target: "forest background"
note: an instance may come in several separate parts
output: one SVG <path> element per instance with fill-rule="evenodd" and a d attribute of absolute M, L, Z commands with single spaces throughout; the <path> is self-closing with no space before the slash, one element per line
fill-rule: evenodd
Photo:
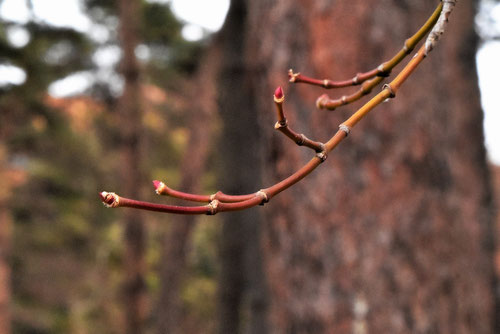
<path fill-rule="evenodd" d="M 499 35 L 491 15 L 496 4 L 488 1 L 475 26 L 476 1 L 460 1 L 455 20 L 462 23 L 461 31 L 452 24 L 437 51 L 411 80 L 427 89 L 409 99 L 403 87 L 396 106 L 379 123 L 370 121 L 344 151 L 346 170 L 336 166 L 340 159 L 319 170 L 313 180 L 275 202 L 240 215 L 188 218 L 126 210 L 104 210 L 96 194 L 101 190 L 115 190 L 157 202 L 150 180 L 167 180 L 170 187 L 212 193 L 219 189 L 248 192 L 285 175 L 304 158 L 293 145 L 273 138 L 272 92 L 278 84 L 291 91 L 291 113 L 296 125 L 325 138 L 326 130 L 313 104 L 322 91 L 287 86 L 286 67 L 318 71 L 322 77 L 340 73 L 344 77 L 375 66 L 396 52 L 432 11 L 435 2 L 400 1 L 399 5 L 383 1 L 371 17 L 361 3 L 341 8 L 325 2 L 312 6 L 233 1 L 223 30 L 193 42 L 182 34 L 185 23 L 174 15 L 169 2 L 85 0 L 81 4 L 93 27 L 89 32 L 51 25 L 38 19 L 32 6 L 27 22 L 1 21 L 0 59 L 4 67 L 21 69 L 26 76 L 18 82 L 2 82 L 0 95 L 0 333 L 81 333 L 320 332 L 335 329 L 340 333 L 382 329 L 430 330 L 437 327 L 442 332 L 493 332 L 497 315 L 494 240 L 487 237 L 498 234 L 493 192 L 500 189 L 500 168 L 492 164 L 486 167 L 474 59 L 479 41 L 476 30 L 484 40 L 496 40 Z M 370 22 L 371 41 L 362 40 L 361 32 L 346 39 L 349 21 L 328 37 L 321 18 L 334 18 L 334 12 L 353 10 L 352 21 Z M 417 155 L 403 155 L 402 148 L 379 143 L 400 142 L 413 131 L 427 135 L 429 119 L 451 127 L 441 135 L 428 135 L 435 142 L 412 146 Z M 48 87 L 75 73 L 83 74 L 91 84 L 82 94 L 57 98 Z M 321 40 L 343 43 L 340 54 L 301 32 L 287 20 L 302 22 Z M 406 105 L 419 106 L 405 112 L 417 114 L 425 106 L 436 111 L 428 116 L 400 120 L 395 113 Z M 403 178 L 397 182 L 382 182 L 384 168 L 401 164 L 410 172 L 390 176 Z M 429 76 L 446 65 L 466 70 L 467 78 L 439 72 L 435 83 Z M 445 94 L 450 110 L 423 103 L 420 94 L 434 100 Z M 357 55 L 355 64 L 329 66 L 333 59 L 349 59 L 347 52 Z M 344 198 L 334 197 L 319 178 L 328 178 Z M 387 244 L 395 259 L 380 263 L 388 255 L 372 253 Z M 459 110 L 456 94 L 468 99 L 471 112 Z M 397 197 L 408 200 L 388 208 L 372 199 L 389 202 Z M 119 56 L 109 64 L 99 62 L 103 53 Z M 459 273 L 475 262 L 474 278 Z M 441 199 L 446 210 L 424 201 L 427 195 L 434 201 Z M 472 300 L 457 309 L 450 307 L 464 296 Z M 392 135 L 382 122 L 402 127 Z M 453 46 L 462 39 L 468 42 L 468 50 Z M 383 18 L 392 10 L 398 13 L 389 22 Z M 449 86 L 446 92 L 435 88 L 443 81 Z M 480 286 L 469 295 L 465 292 L 471 284 Z M 473 193 L 472 205 L 462 204 L 471 199 L 462 193 Z M 386 315 L 393 308 L 401 311 L 391 318 Z M 430 244 L 431 255 L 418 251 Z M 460 121 L 476 129 L 469 134 Z M 458 317 L 455 325 L 444 325 L 452 317 Z M 383 275 L 383 284 L 368 274 Z M 449 267 L 436 258 L 444 254 Z M 260 24 L 271 12 L 276 17 Z M 464 178 L 473 182 L 471 187 L 461 183 Z M 459 49 L 456 61 L 449 55 Z M 449 212 L 458 206 L 457 217 Z M 391 36 L 391 26 L 400 28 Z M 391 222 L 403 222 L 399 229 Z"/>

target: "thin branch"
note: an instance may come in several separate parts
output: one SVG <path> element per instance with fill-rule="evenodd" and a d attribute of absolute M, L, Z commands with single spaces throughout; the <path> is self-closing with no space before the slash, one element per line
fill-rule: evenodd
<path fill-rule="evenodd" d="M 210 205 L 190 207 L 182 206 L 165 205 L 140 201 L 135 200 L 119 196 L 115 193 L 102 191 L 99 195 L 102 201 L 105 206 L 111 208 L 123 207 L 127 207 L 151 211 L 180 214 L 209 214 L 212 210 L 212 206 Z"/>
<path fill-rule="evenodd" d="M 263 205 L 276 195 L 294 185 L 315 170 L 325 159 L 327 154 L 333 150 L 343 139 L 347 137 L 353 127 L 373 109 L 387 99 L 394 98 L 400 87 L 415 70 L 435 45 L 443 32 L 445 24 L 456 2 L 444 0 L 444 7 L 439 19 L 440 27 L 433 30 L 433 37 L 428 38 L 429 43 L 425 43 L 410 61 L 390 83 L 384 85 L 382 91 L 377 94 L 339 126 L 339 130 L 324 144 L 324 156 L 317 154 L 310 161 L 297 171 L 285 179 L 265 189 L 260 190 L 253 194 L 232 196 L 223 194 L 219 192 L 211 196 L 190 194 L 172 190 L 159 181 L 154 182 L 157 192 L 192 201 L 209 202 L 206 206 L 173 206 L 139 201 L 121 197 L 114 193 L 100 192 L 100 198 L 107 207 L 129 207 L 153 211 L 182 214 L 206 214 L 213 215 L 219 212 L 243 210 L 258 205 Z M 286 120 L 281 104 L 285 98 L 281 89 L 277 89 L 274 96 L 278 115 L 278 122 Z"/>
<path fill-rule="evenodd" d="M 217 200 L 221 202 L 233 203 L 234 202 L 240 202 L 254 197 L 254 194 L 242 195 L 229 195 L 225 194 L 220 191 L 210 195 L 201 195 L 188 193 L 176 190 L 170 188 L 163 182 L 154 179 L 153 183 L 155 187 L 155 190 L 158 195 L 164 195 L 185 200 L 196 202 L 206 202 L 208 203 L 214 200 Z"/>
<path fill-rule="evenodd" d="M 314 141 L 308 138 L 303 134 L 298 134 L 288 126 L 288 121 L 284 115 L 283 104 L 285 97 L 281 87 L 278 87 L 274 94 L 274 100 L 276 107 L 277 112 L 278 120 L 275 124 L 275 129 L 278 130 L 293 141 L 300 146 L 305 146 L 310 148 L 314 150 L 320 155 L 324 151 L 324 144 L 320 142 Z"/>
<path fill-rule="evenodd" d="M 300 73 L 294 73 L 292 69 L 289 70 L 289 81 L 293 83 L 305 83 L 314 85 L 329 89 L 346 87 L 358 85 L 376 76 L 381 77 L 387 77 L 393 68 L 403 60 L 415 47 L 432 28 L 437 22 L 444 4 L 440 2 L 436 9 L 420 29 L 411 37 L 406 40 L 402 49 L 388 61 L 381 64 L 375 68 L 364 73 L 359 73 L 351 79 L 339 81 L 333 81 L 329 79 L 316 79 L 305 76 Z"/>
<path fill-rule="evenodd" d="M 222 202 L 216 199 L 211 200 L 208 205 L 194 207 L 165 205 L 139 201 L 121 197 L 114 193 L 109 193 L 105 192 L 99 193 L 104 204 L 109 207 L 130 207 L 140 209 L 170 213 L 185 214 L 207 214 L 212 215 L 219 212 L 243 210 L 254 206 L 263 204 L 269 201 L 270 199 L 298 182 L 315 170 L 324 160 L 324 159 L 316 155 L 304 166 L 287 178 L 272 186 L 261 190 L 253 194 L 243 195 L 238 195 L 239 198 L 249 198 L 236 202 L 230 203 L 226 202 Z M 331 152 L 349 133 L 354 126 L 373 109 L 388 98 L 393 98 L 400 87 L 422 61 L 425 57 L 425 45 L 419 51 L 391 83 L 384 85 L 384 89 L 369 101 L 349 118 L 339 126 L 339 130 L 324 145 L 326 154 Z M 199 199 L 207 199 L 202 195 L 192 195 Z M 186 196 L 186 199 L 193 200 L 195 197 Z"/>
<path fill-rule="evenodd" d="M 324 109 L 333 110 L 340 106 L 346 105 L 350 103 L 354 102 L 358 100 L 362 97 L 370 93 L 371 93 L 372 89 L 378 85 L 384 78 L 379 76 L 364 82 L 359 90 L 354 93 L 350 95 L 344 95 L 337 99 L 330 99 L 328 95 L 324 94 L 319 97 L 316 102 L 317 109 Z"/>
<path fill-rule="evenodd" d="M 377 86 L 390 72 L 406 55 L 410 53 L 416 45 L 431 28 L 435 31 L 436 24 L 443 16 L 444 8 L 450 5 L 444 4 L 441 2 L 433 13 L 419 31 L 409 39 L 405 41 L 404 47 L 390 60 L 380 65 L 377 69 L 379 69 L 379 73 L 375 74 L 376 77 L 368 81 L 363 82 L 361 88 L 353 94 L 348 95 L 344 95 L 336 99 L 332 99 L 326 94 L 321 95 L 316 102 L 317 109 L 324 109 L 333 110 L 340 106 L 346 105 L 354 102 L 371 92 L 373 88 Z M 426 45 L 429 43 L 429 39 L 432 34 L 432 31 L 426 41 Z M 364 74 L 372 73 L 375 70 L 370 71 Z M 359 79 L 355 82 L 360 82 Z M 353 80 L 356 79 L 357 75 Z"/>
<path fill-rule="evenodd" d="M 344 95 L 336 99 L 332 99 L 326 94 L 321 95 L 316 102 L 317 108 L 322 109 L 334 110 L 338 107 L 352 103 L 360 99 L 371 92 L 373 88 L 380 84 L 385 77 L 389 76 L 392 69 L 402 61 L 414 48 L 423 37 L 429 32 L 439 19 L 441 11 L 444 3 L 440 2 L 436 9 L 423 26 L 410 38 L 406 40 L 402 49 L 390 60 L 378 66 L 377 68 L 362 74 L 359 74 L 351 80 L 351 84 L 342 86 L 338 84 L 335 85 L 328 80 L 321 80 L 313 79 L 300 75 L 300 73 L 294 74 L 292 70 L 289 71 L 290 82 L 303 82 L 318 85 L 327 88 L 345 87 L 362 83 L 362 87 L 355 92 L 349 95 Z M 338 83 L 348 83 L 348 80 Z M 331 83 L 326 85 L 327 81 Z"/>

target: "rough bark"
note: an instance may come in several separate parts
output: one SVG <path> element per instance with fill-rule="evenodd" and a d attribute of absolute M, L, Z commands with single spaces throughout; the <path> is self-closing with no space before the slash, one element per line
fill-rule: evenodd
<path fill-rule="evenodd" d="M 123 55 L 121 66 L 121 72 L 124 78 L 124 91 L 118 103 L 118 113 L 122 144 L 122 161 L 121 165 L 123 192 L 128 194 L 133 198 L 140 198 L 140 191 L 142 180 L 142 174 L 140 166 L 141 156 L 141 137 L 142 121 L 140 109 L 139 65 L 135 55 L 135 49 L 138 44 L 139 10 L 139 0 L 118 0 L 120 27 L 119 33 Z M 125 279 L 123 295 L 124 299 L 126 332 L 132 334 L 141 333 L 145 312 L 145 294 L 144 275 L 145 265 L 144 256 L 145 228 L 143 224 L 141 211 L 137 210 L 125 210 L 124 215 L 125 229 L 124 234 L 125 248 L 124 261 Z"/>
<path fill-rule="evenodd" d="M 270 307 L 271 333 L 492 333 L 494 318 L 494 291 L 491 195 L 483 145 L 482 120 L 474 61 L 477 39 L 474 30 L 475 1 L 462 0 L 452 15 L 447 33 L 435 50 L 393 100 L 379 107 L 369 115 L 314 174 L 276 198 L 265 209 L 266 271 L 270 288 L 271 303 Z M 252 98 L 231 107 L 232 112 L 248 106 L 255 107 L 262 121 L 261 144 L 267 166 L 264 175 L 266 185 L 288 176 L 312 155 L 309 149 L 295 147 L 283 136 L 272 132 L 274 117 L 271 94 L 277 85 L 286 85 L 288 67 L 315 76 L 343 79 L 376 66 L 401 48 L 405 39 L 419 28 L 438 1 L 291 1 L 273 2 L 258 0 L 249 2 L 247 32 L 240 39 L 246 39 L 246 73 L 235 65 L 231 72 L 232 81 L 226 80 L 224 91 L 234 93 L 235 88 L 252 84 Z M 326 140 L 360 103 L 331 112 L 314 110 L 314 100 L 324 92 L 317 88 L 296 85 L 285 86 L 286 108 L 290 122 L 299 130 L 319 140 Z M 246 146 L 228 139 L 233 146 L 245 152 Z M 243 225 L 225 225 L 238 229 Z"/>
<path fill-rule="evenodd" d="M 222 44 L 221 53 L 221 66 L 218 84 L 219 89 L 218 104 L 223 127 L 217 149 L 219 153 L 219 189 L 231 194 L 242 194 L 254 191 L 255 181 L 260 179 L 260 154 L 259 131 L 255 106 L 255 88 L 252 82 L 247 80 L 247 62 L 245 57 L 246 47 L 243 37 L 247 28 L 247 3 L 242 0 L 232 0 L 227 19 L 221 32 Z M 262 270 L 260 234 L 261 220 L 258 209 L 254 208 L 246 211 L 224 214 L 220 248 L 221 267 L 218 292 L 219 333 L 237 333 L 242 332 L 267 333 L 266 311 L 267 302 L 265 296 Z M 241 315 L 246 315 L 244 323 Z"/>

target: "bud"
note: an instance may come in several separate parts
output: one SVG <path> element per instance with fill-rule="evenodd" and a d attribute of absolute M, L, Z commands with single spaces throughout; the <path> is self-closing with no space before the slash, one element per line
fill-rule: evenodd
<path fill-rule="evenodd" d="M 111 193 L 104 191 L 100 193 L 99 194 L 99 195 L 103 203 L 106 207 L 117 207 L 119 204 L 119 198 L 115 193 Z"/>
<path fill-rule="evenodd" d="M 282 89 L 281 86 L 278 86 L 275 91 L 274 94 L 274 100 L 276 103 L 281 104 L 284 100 L 284 94 Z"/>
<path fill-rule="evenodd" d="M 166 186 L 163 182 L 157 180 L 153 180 L 155 181 L 152 181 L 155 188 L 156 193 L 159 195 L 163 194 L 167 187 Z"/>
<path fill-rule="evenodd" d="M 277 99 L 281 99 L 283 96 L 283 91 L 281 87 L 282 86 L 278 86 L 275 91 L 274 95 Z"/>

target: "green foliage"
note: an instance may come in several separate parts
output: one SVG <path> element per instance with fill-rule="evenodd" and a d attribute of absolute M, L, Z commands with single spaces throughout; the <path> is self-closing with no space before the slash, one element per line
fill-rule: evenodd
<path fill-rule="evenodd" d="M 182 25 L 171 11 L 170 6 L 157 3 L 142 2 L 142 9 L 143 12 L 142 17 L 140 34 L 141 34 L 143 43 L 152 45 L 156 44 L 162 46 L 168 46 L 181 40 L 181 31 Z"/>

